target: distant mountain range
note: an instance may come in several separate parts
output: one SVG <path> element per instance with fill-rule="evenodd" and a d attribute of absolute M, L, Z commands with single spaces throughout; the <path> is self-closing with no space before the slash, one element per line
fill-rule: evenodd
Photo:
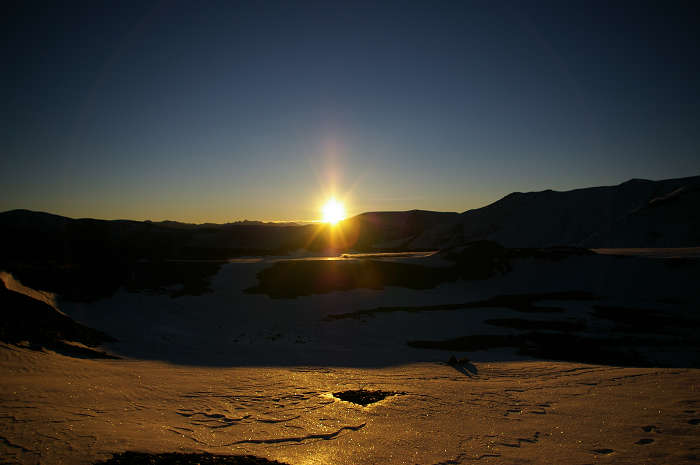
<path fill-rule="evenodd" d="M 657 181 L 634 179 L 616 186 L 597 187 L 558 192 L 550 190 L 526 193 L 513 193 L 487 206 L 459 214 L 416 210 L 401 212 L 368 212 L 346 219 L 335 228 L 322 224 L 268 223 L 249 221 L 224 224 L 195 225 L 170 221 L 161 222 L 118 220 L 73 219 L 47 213 L 19 210 L 0 213 L 0 263 L 33 260 L 69 264 L 109 258 L 131 261 L 141 259 L 219 259 L 247 255 L 285 254 L 302 249 L 313 251 L 388 251 L 440 249 L 482 239 L 494 240 L 508 247 L 537 247 L 560 246 L 599 247 L 680 247 L 700 245 L 700 176 Z"/>

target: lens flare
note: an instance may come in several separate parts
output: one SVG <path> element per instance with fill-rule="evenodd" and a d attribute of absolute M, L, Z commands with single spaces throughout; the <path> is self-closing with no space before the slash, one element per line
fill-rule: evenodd
<path fill-rule="evenodd" d="M 345 218 L 345 210 L 342 204 L 335 199 L 331 198 L 323 205 L 322 210 L 323 221 L 334 225 Z"/>

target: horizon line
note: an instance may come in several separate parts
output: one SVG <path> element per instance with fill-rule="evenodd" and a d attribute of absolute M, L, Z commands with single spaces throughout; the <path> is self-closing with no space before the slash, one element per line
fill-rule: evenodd
<path fill-rule="evenodd" d="M 53 213 L 41 210 L 34 210 L 27 208 L 11 208 L 0 213 L 3 214 L 15 211 L 25 211 L 50 215 L 76 220 L 128 221 L 157 223 L 168 222 L 199 226 L 207 224 L 220 225 L 248 222 L 256 222 L 265 224 L 286 223 L 296 223 L 302 225 L 325 223 L 322 219 L 269 219 L 251 220 L 246 218 L 230 220 L 222 222 L 209 221 L 197 222 L 182 220 L 165 219 L 155 220 L 151 218 L 141 219 L 115 218 L 103 218 L 86 216 L 76 217 Z M 397 212 L 404 213 L 414 211 L 422 211 L 440 213 L 450 213 L 461 214 L 468 211 L 480 209 L 499 201 L 512 194 L 517 193 L 534 193 L 550 191 L 559 192 L 568 192 L 585 189 L 614 187 L 631 182 L 638 181 L 660 182 L 664 181 L 688 179 L 698 177 L 700 177 L 700 173 L 695 175 L 660 179 L 629 178 L 625 181 L 614 184 L 609 184 L 598 186 L 579 187 L 560 191 L 551 188 L 539 190 L 527 191 L 513 191 L 507 194 L 502 195 L 495 200 L 474 208 L 461 211 L 454 211 L 432 210 L 420 208 L 413 208 L 405 210 L 369 210 L 345 216 L 344 220 L 368 213 L 380 213 Z"/>

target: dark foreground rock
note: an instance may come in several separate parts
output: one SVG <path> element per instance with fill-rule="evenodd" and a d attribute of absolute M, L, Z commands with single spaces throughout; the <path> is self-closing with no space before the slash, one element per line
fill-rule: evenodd
<path fill-rule="evenodd" d="M 91 349 L 107 342 L 112 342 L 116 340 L 104 333 L 76 322 L 46 303 L 6 288 L 4 284 L 0 279 L 0 341 L 11 344 L 28 343 L 30 348 L 37 349 L 43 347 L 72 356 L 102 358 L 115 358 L 102 352 Z M 67 343 L 66 341 L 76 342 L 87 347 Z"/>
<path fill-rule="evenodd" d="M 342 400 L 364 406 L 380 401 L 389 396 L 399 395 L 400 393 L 391 391 L 373 390 L 368 390 L 360 389 L 358 390 L 350 390 L 333 393 L 333 396 Z"/>

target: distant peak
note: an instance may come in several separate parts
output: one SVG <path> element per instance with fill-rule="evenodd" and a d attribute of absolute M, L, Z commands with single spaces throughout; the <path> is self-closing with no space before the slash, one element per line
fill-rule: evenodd
<path fill-rule="evenodd" d="M 621 184 L 622 185 L 639 184 L 646 183 L 650 183 L 654 181 L 640 178 L 633 178 Z"/>
<path fill-rule="evenodd" d="M 0 214 L 4 215 L 21 216 L 28 217 L 32 216 L 37 217 L 47 217 L 65 219 L 70 219 L 63 216 L 41 211 L 36 211 L 25 209 L 15 209 L 2 212 Z"/>

